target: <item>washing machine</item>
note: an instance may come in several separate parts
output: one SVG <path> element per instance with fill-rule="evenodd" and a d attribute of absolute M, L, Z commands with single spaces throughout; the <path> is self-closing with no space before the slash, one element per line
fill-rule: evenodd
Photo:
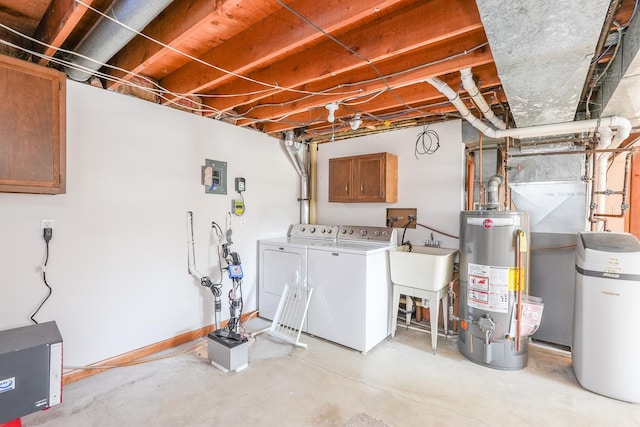
<path fill-rule="evenodd" d="M 294 224 L 290 226 L 286 237 L 259 240 L 258 310 L 259 316 L 273 321 L 285 284 L 292 286 L 298 285 L 307 286 L 307 245 L 312 244 L 332 244 L 336 242 L 339 226 L 323 225 Z"/>
<path fill-rule="evenodd" d="M 307 247 L 307 285 L 314 288 L 307 316 L 307 329 L 308 333 L 365 353 L 386 338 L 390 333 L 390 320 L 391 288 L 386 250 L 396 246 L 396 231 L 391 228 L 382 227 L 340 226 L 337 241 L 329 245 L 319 241 L 311 242 Z"/>

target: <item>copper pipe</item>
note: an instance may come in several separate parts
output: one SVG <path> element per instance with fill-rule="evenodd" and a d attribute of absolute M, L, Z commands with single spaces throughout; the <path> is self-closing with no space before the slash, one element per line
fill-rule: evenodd
<path fill-rule="evenodd" d="M 517 295 L 517 312 L 516 349 L 519 353 L 521 349 L 521 320 L 522 312 L 521 308 L 522 298 L 522 261 L 521 240 L 521 236 L 522 230 L 518 230 L 517 234 L 516 243 L 518 253 L 517 268 L 518 272 Z"/>
<path fill-rule="evenodd" d="M 506 136 L 505 141 L 505 149 L 503 162 L 504 174 L 503 172 L 504 182 L 504 191 L 505 189 L 504 198 L 504 202 L 505 210 L 510 210 L 510 192 L 508 174 L 509 176 L 508 166 L 507 162 L 509 157 L 509 152 L 510 138 Z M 505 115 L 505 123 L 507 127 L 509 127 L 509 115 L 507 112 Z"/>
<path fill-rule="evenodd" d="M 592 218 L 623 218 L 626 216 L 626 212 L 628 208 L 627 200 L 628 196 L 628 189 L 630 181 L 630 165 L 632 156 L 638 151 L 633 151 L 628 153 L 625 159 L 625 169 L 623 181 L 623 189 L 620 191 L 597 191 L 593 193 L 598 194 L 622 194 L 621 210 L 619 214 L 594 213 Z M 606 220 L 602 219 L 604 220 L 606 225 Z"/>
<path fill-rule="evenodd" d="M 481 208 L 485 207 L 484 206 L 484 198 L 483 177 L 483 133 L 479 132 L 479 203 Z"/>
<path fill-rule="evenodd" d="M 474 190 L 475 179 L 474 173 L 475 175 L 474 159 L 471 154 L 467 154 L 467 180 L 466 184 L 467 192 L 467 199 L 466 210 L 473 210 L 473 198 L 475 193 Z"/>

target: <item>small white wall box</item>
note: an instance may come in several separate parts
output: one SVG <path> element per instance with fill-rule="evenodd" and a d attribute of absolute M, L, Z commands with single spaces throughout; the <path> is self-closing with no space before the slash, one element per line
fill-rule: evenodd
<path fill-rule="evenodd" d="M 219 330 L 208 334 L 208 357 L 212 364 L 225 372 L 232 371 L 238 371 L 244 369 L 248 364 L 248 339 L 243 337 L 240 341 L 229 338 L 223 334 L 219 334 Z"/>
<path fill-rule="evenodd" d="M 0 424 L 17 419 L 29 414 L 61 403 L 62 391 L 62 338 L 55 321 L 0 331 Z"/>

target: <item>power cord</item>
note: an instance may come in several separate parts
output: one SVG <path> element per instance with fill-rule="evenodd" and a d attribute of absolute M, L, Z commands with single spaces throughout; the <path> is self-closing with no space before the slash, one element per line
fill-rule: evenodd
<path fill-rule="evenodd" d="M 48 263 L 49 253 L 49 242 L 52 238 L 52 228 L 43 228 L 43 237 L 45 241 L 46 249 L 46 253 L 45 260 L 41 268 L 42 272 L 42 277 L 44 284 L 48 289 L 48 294 L 36 309 L 30 318 L 34 324 L 39 324 L 35 319 L 35 317 L 42 307 L 50 297 L 52 293 L 52 288 L 48 283 L 46 279 L 46 268 Z"/>

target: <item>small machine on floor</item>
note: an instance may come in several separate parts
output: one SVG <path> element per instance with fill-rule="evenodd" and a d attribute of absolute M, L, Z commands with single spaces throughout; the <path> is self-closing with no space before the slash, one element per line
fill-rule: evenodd
<path fill-rule="evenodd" d="M 225 328 L 220 328 L 220 323 L 222 283 L 222 275 L 218 283 L 214 283 L 209 276 L 201 274 L 195 267 L 195 253 L 193 235 L 193 212 L 187 212 L 188 220 L 187 224 L 189 237 L 188 259 L 189 265 L 189 273 L 198 279 L 201 285 L 210 289 L 214 297 L 214 316 L 215 330 L 208 334 L 208 357 L 213 365 L 224 371 L 237 371 L 245 368 L 248 364 L 248 339 L 240 333 L 240 320 L 243 308 L 242 287 L 243 273 L 239 253 L 230 251 L 231 242 L 231 231 L 230 227 L 224 235 L 225 242 L 221 243 L 223 235 L 221 228 L 213 221 L 212 228 L 218 231 L 217 235 L 219 244 L 218 255 L 222 254 L 220 268 L 221 272 L 226 271 L 232 282 L 232 288 L 229 292 L 230 318 Z M 226 267 L 222 267 L 222 260 L 226 263 Z"/>

